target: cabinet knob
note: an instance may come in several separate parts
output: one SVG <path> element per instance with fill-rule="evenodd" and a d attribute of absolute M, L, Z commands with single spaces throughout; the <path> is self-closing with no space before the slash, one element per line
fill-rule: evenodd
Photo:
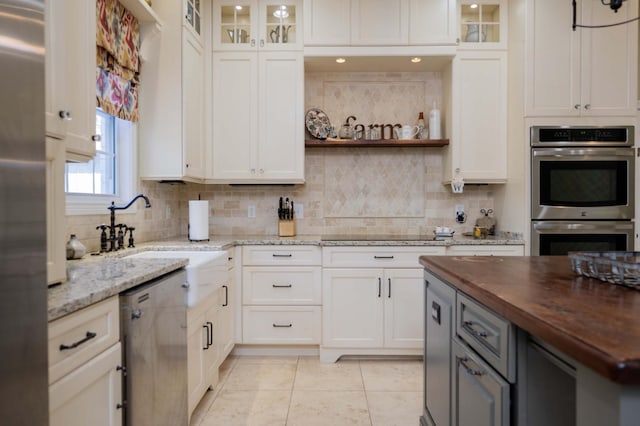
<path fill-rule="evenodd" d="M 589 110 L 591 109 L 591 105 L 590 104 L 586 104 L 584 107 L 585 110 Z"/>
<path fill-rule="evenodd" d="M 252 46 L 250 47 L 255 47 L 256 43 L 255 39 L 251 39 L 250 45 Z"/>
<path fill-rule="evenodd" d="M 101 141 L 101 136 L 96 134 L 97 135 L 92 135 L 91 139 L 93 140 L 91 141 L 97 142 Z"/>
<path fill-rule="evenodd" d="M 255 175 L 256 173 L 256 169 L 252 168 L 250 171 L 251 175 Z"/>
<path fill-rule="evenodd" d="M 72 118 L 72 116 L 71 111 L 65 110 L 60 110 L 59 113 L 59 117 L 62 119 L 67 120 L 71 120 Z"/>
<path fill-rule="evenodd" d="M 580 110 L 581 106 L 580 104 L 575 104 L 574 107 L 575 110 Z"/>
<path fill-rule="evenodd" d="M 259 169 L 259 174 L 262 175 L 264 174 L 264 169 L 260 168 L 262 169 Z"/>
<path fill-rule="evenodd" d="M 265 46 L 265 42 L 264 39 L 261 39 L 260 42 L 260 47 L 264 47 Z"/>

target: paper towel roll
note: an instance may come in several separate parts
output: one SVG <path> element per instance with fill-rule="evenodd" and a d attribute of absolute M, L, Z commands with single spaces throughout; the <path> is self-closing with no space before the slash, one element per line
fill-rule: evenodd
<path fill-rule="evenodd" d="M 200 241 L 209 239 L 209 202 L 200 200 L 189 200 L 189 233 L 188 237 L 190 241 Z"/>

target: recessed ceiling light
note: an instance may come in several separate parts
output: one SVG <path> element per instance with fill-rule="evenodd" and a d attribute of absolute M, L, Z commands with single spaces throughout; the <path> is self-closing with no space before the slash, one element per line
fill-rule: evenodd
<path fill-rule="evenodd" d="M 346 62 L 346 59 L 344 58 L 337 58 L 336 61 L 337 63 L 341 64 Z"/>
<path fill-rule="evenodd" d="M 236 5 L 235 8 L 235 9 L 239 11 L 243 9 L 244 8 L 240 5 Z"/>
<path fill-rule="evenodd" d="M 412 64 L 413 63 L 417 63 L 421 62 L 422 59 L 418 57 L 415 57 L 411 59 Z"/>
<path fill-rule="evenodd" d="M 288 11 L 286 9 L 288 8 L 284 5 L 281 5 L 278 9 L 274 11 L 273 16 L 277 18 L 287 18 L 289 15 Z"/>
<path fill-rule="evenodd" d="M 478 6 L 478 4 L 476 3 L 472 3 L 471 5 L 470 3 L 470 8 L 473 9 L 477 8 Z"/>

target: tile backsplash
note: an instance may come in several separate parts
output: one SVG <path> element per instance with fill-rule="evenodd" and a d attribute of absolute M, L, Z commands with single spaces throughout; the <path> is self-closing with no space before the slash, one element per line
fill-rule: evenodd
<path fill-rule="evenodd" d="M 135 227 L 134 235 L 138 243 L 169 238 L 187 238 L 188 201 L 199 198 L 210 201 L 210 238 L 219 235 L 277 235 L 277 198 L 288 197 L 304 207 L 304 218 L 297 218 L 297 235 L 346 234 L 397 234 L 402 235 L 431 234 L 436 226 L 452 226 L 458 233 L 471 230 L 482 209 L 493 208 L 492 186 L 465 186 L 463 194 L 453 194 L 450 188 L 442 184 L 444 153 L 447 148 L 307 148 L 305 158 L 306 183 L 302 185 L 249 185 L 239 186 L 191 184 L 179 185 L 142 181 L 139 190 L 149 196 L 153 207 L 146 210 L 141 202 L 134 214 L 118 214 L 118 221 Z M 423 72 L 419 73 L 306 73 L 305 108 L 323 108 L 337 129 L 348 115 L 356 115 L 358 123 L 393 123 L 414 124 L 420 111 L 427 113 L 433 99 L 442 104 L 442 77 L 439 73 Z M 95 228 L 102 223 L 108 223 L 109 213 L 105 206 L 105 215 L 67 216 L 68 234 L 75 233 L 91 252 L 99 249 L 99 232 Z M 464 205 L 468 221 L 460 225 L 455 223 L 454 210 L 456 204 Z M 250 205 L 255 207 L 255 218 L 247 218 Z M 500 229 L 500 214 L 496 213 Z"/>

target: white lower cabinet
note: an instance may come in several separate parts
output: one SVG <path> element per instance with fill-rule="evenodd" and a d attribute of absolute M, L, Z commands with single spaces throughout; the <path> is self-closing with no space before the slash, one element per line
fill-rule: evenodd
<path fill-rule="evenodd" d="M 90 418 L 91 425 L 116 426 L 122 424 L 122 375 L 118 368 L 121 363 L 121 345 L 118 343 L 50 386 L 49 395 L 50 415 L 49 426 L 85 426 Z"/>
<path fill-rule="evenodd" d="M 49 323 L 49 414 L 51 426 L 76 426 L 86 425 L 89 418 L 92 425 L 117 426 L 122 425 L 122 362 L 121 345 L 119 341 L 119 309 L 118 300 L 116 296 L 56 320 Z"/>
<path fill-rule="evenodd" d="M 217 334 L 218 344 L 220 352 L 220 363 L 222 363 L 231 352 L 235 344 L 235 323 L 236 290 L 233 248 L 229 253 L 228 258 L 227 284 L 223 285 L 220 303 L 220 308 L 218 312 L 219 331 Z"/>
<path fill-rule="evenodd" d="M 341 356 L 350 354 L 417 355 L 422 354 L 423 342 L 423 302 L 422 287 L 423 271 L 417 259 L 422 255 L 445 255 L 445 247 L 325 247 L 323 251 L 323 329 L 320 356 L 322 362 L 333 362 Z"/>
<path fill-rule="evenodd" d="M 248 344 L 300 344 L 307 345 L 320 343 L 321 313 L 321 306 L 243 306 L 243 343 Z"/>
<path fill-rule="evenodd" d="M 264 246 L 243 246 L 242 336 L 244 344 L 283 344 L 304 345 L 319 344 L 321 340 L 321 316 L 322 310 L 321 249 L 317 246 Z"/>
<path fill-rule="evenodd" d="M 207 390 L 216 386 L 219 378 L 219 367 L 229 354 L 235 345 L 235 280 L 233 274 L 233 257 L 230 252 L 227 278 L 224 284 L 195 306 L 187 310 L 187 359 L 188 381 L 188 399 L 189 415 L 191 415 Z"/>
<path fill-rule="evenodd" d="M 203 300 L 193 308 L 187 311 L 187 323 L 188 391 L 189 395 L 188 399 L 189 413 L 191 414 L 208 388 L 216 385 L 218 381 L 219 353 L 219 342 L 216 338 L 219 329 L 218 314 L 220 310 L 219 301 L 221 288 L 210 296 Z"/>

